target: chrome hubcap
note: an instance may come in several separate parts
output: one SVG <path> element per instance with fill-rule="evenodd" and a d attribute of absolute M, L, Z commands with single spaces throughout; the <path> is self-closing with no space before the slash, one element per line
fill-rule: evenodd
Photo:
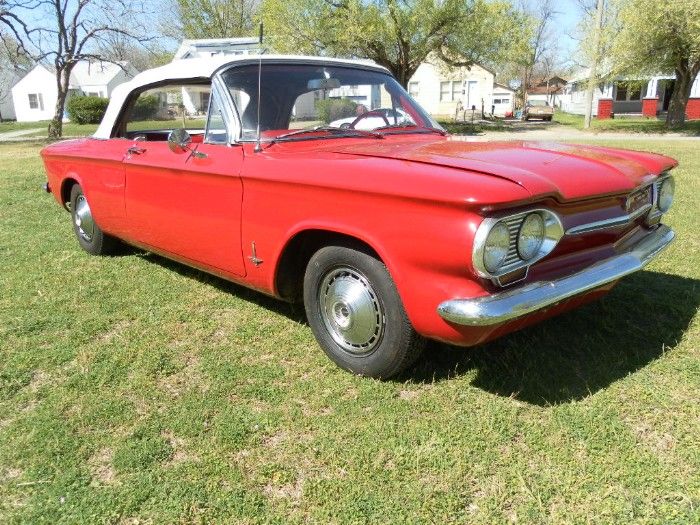
<path fill-rule="evenodd" d="M 80 235 L 83 238 L 87 241 L 91 241 L 94 231 L 94 223 L 90 208 L 87 201 L 83 195 L 79 195 L 76 200 L 74 215 L 74 221 Z"/>
<path fill-rule="evenodd" d="M 345 350 L 353 354 L 365 354 L 371 352 L 377 345 L 381 339 L 385 321 L 383 310 L 375 292 L 365 277 L 356 270 L 345 267 L 341 267 L 332 270 L 324 278 L 319 289 L 319 304 L 324 325 L 336 343 Z"/>

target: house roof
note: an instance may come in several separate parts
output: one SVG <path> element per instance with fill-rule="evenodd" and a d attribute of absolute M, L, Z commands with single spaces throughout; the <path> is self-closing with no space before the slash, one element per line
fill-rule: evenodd
<path fill-rule="evenodd" d="M 507 91 L 511 93 L 515 93 L 515 90 L 503 84 L 498 83 L 494 82 L 494 92 L 497 88 L 500 90 Z"/>
<path fill-rule="evenodd" d="M 556 76 L 556 75 L 548 79 L 543 80 L 537 84 L 537 86 L 541 86 L 554 85 L 558 84 L 563 85 L 567 83 L 567 80 L 559 76 Z"/>
<path fill-rule="evenodd" d="M 106 85 L 124 68 L 131 73 L 136 73 L 136 70 L 127 62 L 121 62 L 117 64 L 103 61 L 79 61 L 75 65 L 70 78 L 69 88 L 74 89 L 84 86 L 96 86 Z M 51 75 L 55 75 L 55 69 L 52 65 L 37 63 L 32 69 L 27 72 L 17 84 L 26 78 L 29 74 L 38 69 L 43 70 Z"/>
<path fill-rule="evenodd" d="M 355 60 L 305 56 L 283 55 L 218 55 L 213 57 L 199 58 L 192 58 L 177 60 L 163 66 L 145 71 L 138 74 L 132 79 L 117 86 L 112 93 L 108 107 L 101 123 L 93 137 L 101 139 L 109 139 L 124 102 L 132 92 L 149 85 L 168 80 L 185 80 L 208 79 L 220 68 L 229 64 L 233 65 L 238 63 L 279 62 L 292 62 L 346 65 L 359 65 L 379 71 L 390 73 L 387 69 L 369 60 Z"/>
<path fill-rule="evenodd" d="M 202 48 L 223 51 L 227 50 L 246 49 L 258 50 L 260 46 L 259 38 L 255 37 L 238 37 L 236 38 L 193 39 L 186 39 L 182 41 L 174 56 L 174 60 L 185 58 L 190 58 L 189 54 L 197 52 L 197 50 Z"/>
<path fill-rule="evenodd" d="M 76 63 L 71 73 L 71 80 L 70 78 L 71 87 L 78 87 L 86 85 L 106 85 L 124 69 L 129 69 L 129 62 L 124 62 L 114 63 L 102 61 L 94 61 L 82 60 Z"/>
<path fill-rule="evenodd" d="M 537 85 L 539 86 L 532 87 L 527 90 L 527 95 L 548 94 L 559 94 L 563 92 L 563 86 L 559 85 L 550 85 L 548 88 L 547 85 Z"/>

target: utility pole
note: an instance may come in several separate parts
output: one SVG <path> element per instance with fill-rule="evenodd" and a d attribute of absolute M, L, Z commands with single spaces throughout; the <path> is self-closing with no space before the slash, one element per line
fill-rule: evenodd
<path fill-rule="evenodd" d="M 593 95 L 597 82 L 597 73 L 600 51 L 600 43 L 602 28 L 602 18 L 604 7 L 604 0 L 597 0 L 596 17 L 593 39 L 593 54 L 586 94 L 586 105 L 584 119 L 584 129 L 590 128 L 592 111 Z"/>

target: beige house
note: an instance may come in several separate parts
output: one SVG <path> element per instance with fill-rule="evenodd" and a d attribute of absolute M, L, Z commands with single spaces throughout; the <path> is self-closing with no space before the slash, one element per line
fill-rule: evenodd
<path fill-rule="evenodd" d="M 420 65 L 416 72 L 411 78 L 408 85 L 408 91 L 431 115 L 444 117 L 463 118 L 465 110 L 468 118 L 473 110 L 476 116 L 480 117 L 482 112 L 489 114 L 492 112 L 494 82 L 495 74 L 483 66 L 475 65 L 470 68 L 463 67 L 455 68 L 450 68 L 436 61 L 427 61 Z"/>

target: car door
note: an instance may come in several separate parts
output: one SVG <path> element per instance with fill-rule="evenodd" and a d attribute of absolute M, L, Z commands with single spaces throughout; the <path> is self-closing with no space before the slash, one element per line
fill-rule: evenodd
<path fill-rule="evenodd" d="M 124 161 L 126 176 L 125 202 L 127 219 L 132 240 L 179 258 L 241 276 L 246 275 L 241 248 L 241 228 L 242 182 L 240 176 L 243 159 L 242 147 L 230 144 L 229 122 L 223 107 L 221 93 L 215 90 L 208 98 L 208 109 L 204 133 L 193 133 L 189 150 L 178 153 L 171 151 L 166 140 L 167 131 L 156 132 L 146 131 L 134 140 Z M 204 97 L 195 96 L 194 88 L 182 86 L 182 95 L 175 105 L 182 110 L 183 122 L 187 112 L 198 113 L 197 101 L 204 107 Z M 156 114 L 164 118 L 173 118 L 170 91 L 163 96 L 161 87 L 161 92 L 157 97 L 160 102 Z"/>

